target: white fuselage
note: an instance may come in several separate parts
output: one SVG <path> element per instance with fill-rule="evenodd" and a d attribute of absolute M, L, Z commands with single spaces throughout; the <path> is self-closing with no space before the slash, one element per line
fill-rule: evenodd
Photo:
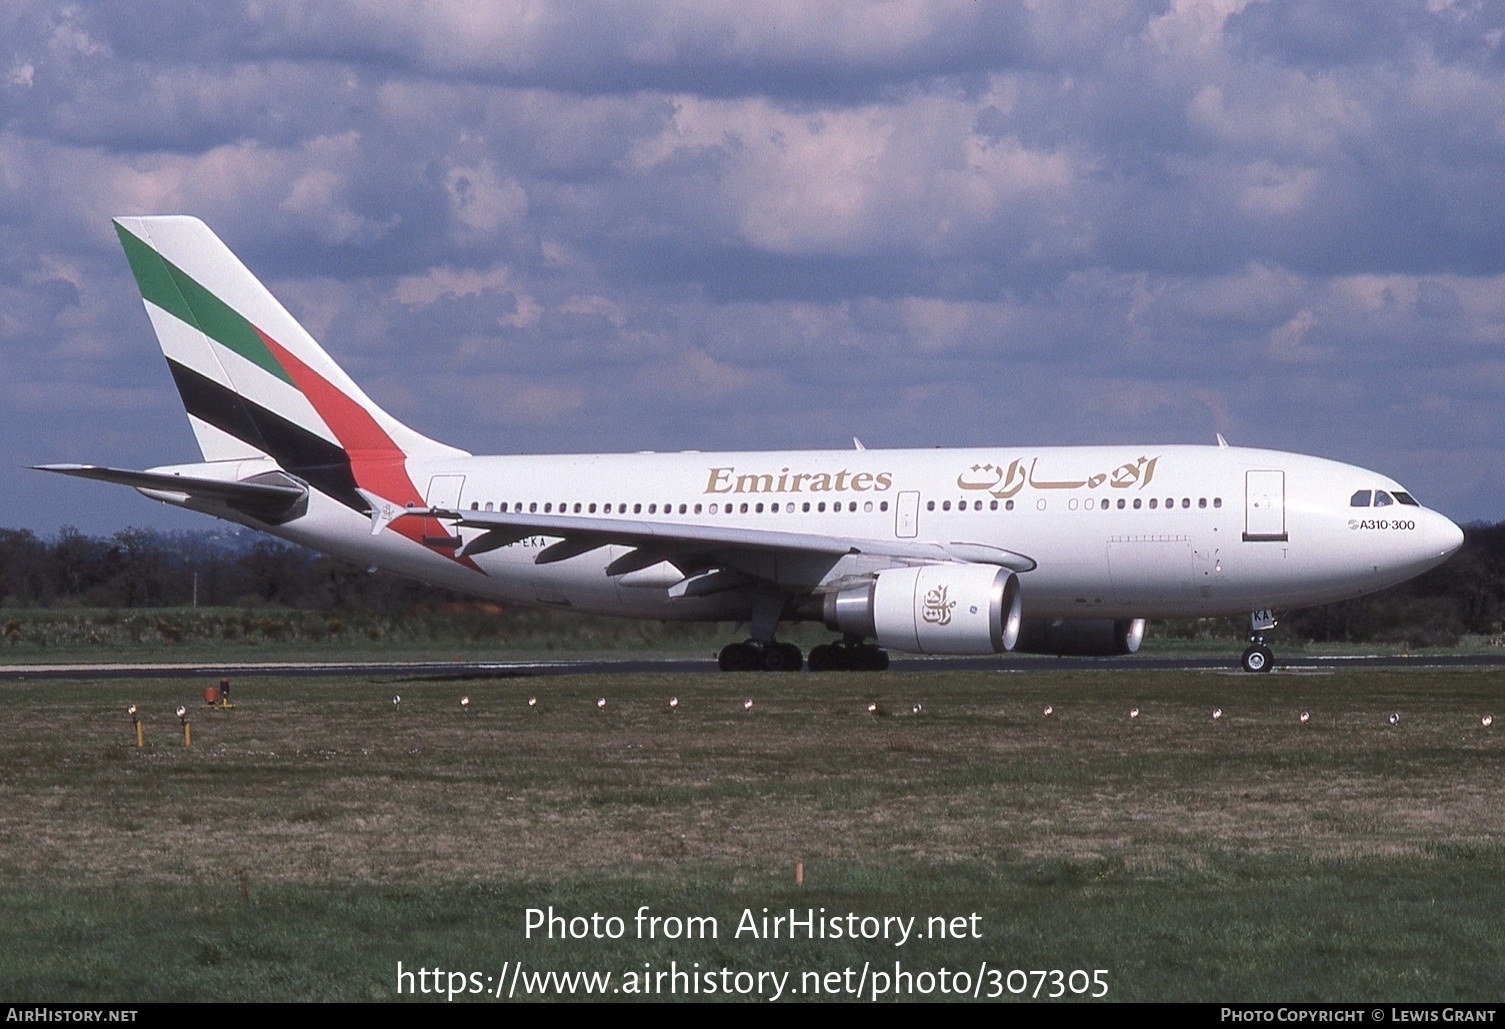
<path fill-rule="evenodd" d="M 1191 617 L 1305 606 L 1357 596 L 1404 580 L 1439 563 L 1462 542 L 1458 526 L 1429 508 L 1396 502 L 1383 507 L 1351 507 L 1355 492 L 1403 493 L 1393 479 L 1361 468 L 1310 456 L 1230 446 L 1132 446 L 507 456 L 409 460 L 408 476 L 432 507 L 548 513 L 810 533 L 874 541 L 908 540 L 998 547 L 1033 560 L 1035 567 L 1019 576 L 1025 616 L 1079 618 Z M 547 565 L 533 560 L 555 538 L 535 536 L 474 556 L 472 564 L 387 531 L 373 536 L 369 519 L 315 492 L 306 516 L 272 531 L 310 547 L 468 593 L 507 602 L 564 606 L 580 611 L 658 619 L 744 618 L 746 596 L 670 597 L 674 569 L 609 578 L 605 567 L 625 550 L 611 545 Z M 854 553 L 838 557 L 781 557 L 745 571 L 791 594 L 814 591 L 905 562 Z M 234 477 L 247 478 L 257 463 L 245 461 Z M 467 543 L 480 532 L 462 530 Z"/>

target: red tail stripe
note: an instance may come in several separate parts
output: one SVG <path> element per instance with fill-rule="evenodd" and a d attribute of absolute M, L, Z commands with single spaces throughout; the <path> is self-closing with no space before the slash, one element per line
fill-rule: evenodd
<path fill-rule="evenodd" d="M 406 473 L 404 453 L 369 412 L 260 329 L 256 328 L 258 336 L 328 426 L 350 458 L 352 474 L 358 486 L 388 500 L 402 504 L 422 505 L 425 501 Z M 434 537 L 447 536 L 449 531 L 435 519 L 404 518 L 393 522 L 389 528 L 420 544 L 426 536 Z M 474 564 L 464 557 L 455 560 L 474 568 Z"/>

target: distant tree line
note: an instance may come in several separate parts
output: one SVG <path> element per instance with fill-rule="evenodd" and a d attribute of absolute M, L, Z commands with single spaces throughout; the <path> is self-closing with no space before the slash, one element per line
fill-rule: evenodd
<path fill-rule="evenodd" d="M 25 529 L 0 529 L 0 607 L 158 608 L 184 606 L 274 606 L 316 610 L 400 613 L 421 605 L 438 605 L 458 599 L 452 593 L 390 575 L 369 573 L 366 569 L 258 534 L 170 533 L 130 527 L 107 537 L 91 537 L 66 526 L 50 541 Z"/>
<path fill-rule="evenodd" d="M 92 537 L 66 527 L 50 540 L 23 529 L 0 529 L 0 606 L 119 608 L 270 606 L 323 611 L 392 614 L 444 607 L 466 599 L 450 592 L 364 568 L 254 533 L 169 533 L 130 527 L 107 537 Z M 1282 630 L 1297 638 L 1323 642 L 1387 642 L 1423 646 L 1449 646 L 1465 635 L 1500 636 L 1505 615 L 1505 523 L 1467 525 L 1464 548 L 1447 563 L 1410 582 L 1354 600 L 1282 614 Z M 1238 635 L 1242 623 L 1230 620 L 1211 623 L 1176 622 L 1164 627 L 1174 634 Z"/>
<path fill-rule="evenodd" d="M 1465 526 L 1465 546 L 1446 563 L 1409 582 L 1364 597 L 1291 613 L 1283 618 L 1283 627 L 1296 636 L 1321 642 L 1390 642 L 1421 646 L 1452 646 L 1464 635 L 1500 636 L 1505 618 L 1505 523 L 1475 524 Z"/>

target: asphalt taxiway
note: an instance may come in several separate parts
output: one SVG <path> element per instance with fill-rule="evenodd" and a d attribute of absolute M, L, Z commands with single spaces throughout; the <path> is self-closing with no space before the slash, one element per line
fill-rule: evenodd
<path fill-rule="evenodd" d="M 226 662 L 197 661 L 179 662 L 12 664 L 0 665 L 0 681 L 233 677 L 272 675 L 302 677 L 339 676 L 399 676 L 421 678 L 506 678 L 580 674 L 691 673 L 706 674 L 719 672 L 713 659 L 582 658 L 569 660 L 529 661 L 375 661 L 329 662 L 308 661 Z M 1237 654 L 1226 657 L 1166 657 L 1096 658 L 1010 656 L 1003 658 L 894 658 L 890 670 L 907 672 L 968 670 L 1010 672 L 1077 670 L 1188 670 L 1240 672 Z M 1427 655 L 1277 656 L 1273 672 L 1363 667 L 1386 668 L 1460 668 L 1505 667 L 1505 653 L 1474 655 Z"/>

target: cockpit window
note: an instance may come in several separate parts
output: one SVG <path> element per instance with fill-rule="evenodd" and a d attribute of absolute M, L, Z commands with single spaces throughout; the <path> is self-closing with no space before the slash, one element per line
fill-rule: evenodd
<path fill-rule="evenodd" d="M 1395 491 L 1393 495 L 1396 501 L 1403 505 L 1410 506 L 1420 506 L 1418 502 L 1408 493 L 1400 491 Z"/>
<path fill-rule="evenodd" d="M 1387 492 L 1380 490 L 1376 490 L 1374 498 L 1374 507 L 1390 506 L 1393 502 L 1391 496 Z"/>
<path fill-rule="evenodd" d="M 1350 502 L 1350 507 L 1369 507 L 1371 503 L 1371 491 L 1367 490 L 1359 490 L 1352 495 Z"/>

